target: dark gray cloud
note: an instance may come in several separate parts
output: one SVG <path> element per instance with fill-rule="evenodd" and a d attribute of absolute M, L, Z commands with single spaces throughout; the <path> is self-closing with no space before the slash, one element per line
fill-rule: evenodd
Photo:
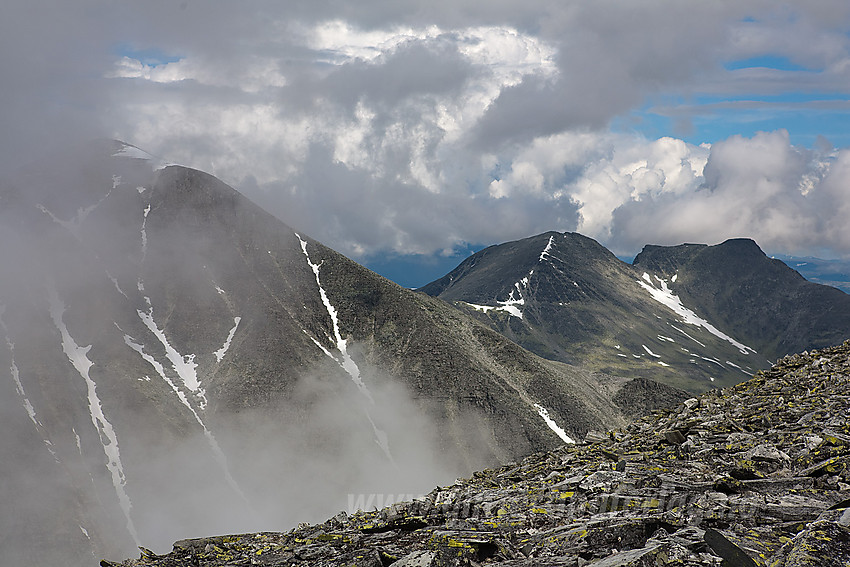
<path fill-rule="evenodd" d="M 466 81 L 474 72 L 471 65 L 460 56 L 455 45 L 443 38 L 437 41 L 425 44 L 418 42 L 403 43 L 396 50 L 384 57 L 380 64 L 372 64 L 357 60 L 343 65 L 313 86 L 314 93 L 321 93 L 330 99 L 352 108 L 361 100 L 382 106 L 394 107 L 408 100 L 432 96 L 457 96 Z"/>

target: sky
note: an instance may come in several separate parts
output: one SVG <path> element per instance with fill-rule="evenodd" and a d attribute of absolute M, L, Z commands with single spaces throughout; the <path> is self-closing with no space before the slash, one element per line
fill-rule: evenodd
<path fill-rule="evenodd" d="M 752 237 L 768 253 L 850 258 L 850 5 L 845 0 L 777 1 L 467 0 L 360 0 L 356 2 L 242 0 L 122 1 L 8 0 L 0 8 L 0 173 L 37 160 L 39 154 L 98 137 L 120 138 L 164 159 L 213 173 L 298 230 L 408 286 L 420 286 L 448 271 L 473 250 L 551 230 L 577 231 L 599 241 L 620 256 L 634 256 L 645 244 L 718 243 L 730 237 Z"/>

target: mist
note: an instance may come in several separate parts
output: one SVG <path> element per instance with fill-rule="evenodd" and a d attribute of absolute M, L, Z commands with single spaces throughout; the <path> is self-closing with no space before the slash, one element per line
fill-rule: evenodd
<path fill-rule="evenodd" d="M 136 557 L 138 544 L 164 554 L 177 539 L 257 531 L 284 531 L 302 522 L 321 522 L 358 504 L 387 505 L 402 495 L 418 496 L 494 462 L 489 451 L 468 451 L 477 442 L 448 431 L 437 403 L 429 397 L 410 393 L 402 379 L 368 362 L 370 346 L 348 341 L 347 354 L 357 369 L 357 383 L 342 355 L 325 299 L 300 239 L 284 225 L 213 178 L 184 168 L 160 169 L 148 159 L 122 157 L 120 143 L 100 142 L 47 158 L 36 168 L 24 168 L 0 189 L 0 251 L 4 267 L 0 281 L 0 417 L 4 430 L 2 494 L 7 498 L 0 520 L 8 528 L 0 545 L 0 555 L 47 565 L 59 556 L 68 565 L 89 565 L 93 559 Z M 316 259 L 322 277 L 333 277 Z"/>
<path fill-rule="evenodd" d="M 249 408 L 234 414 L 214 415 L 212 431 L 227 457 L 227 463 L 241 495 L 225 482 L 220 467 L 202 436 L 191 437 L 165 449 L 152 444 L 142 449 L 146 457 L 128 480 L 128 491 L 134 503 L 133 516 L 142 544 L 159 553 L 168 552 L 176 539 L 258 531 L 286 531 L 302 522 L 319 523 L 343 511 L 351 514 L 351 502 L 388 503 L 399 495 L 421 495 L 471 473 L 467 456 L 458 455 L 440 444 L 440 427 L 398 383 L 376 380 L 374 372 L 368 380 L 375 404 L 362 400 L 354 389 L 310 375 L 299 381 L 291 397 L 275 407 Z M 370 418 L 377 429 L 387 434 L 391 460 L 379 447 Z M 141 443 L 138 431 L 130 434 L 129 443 Z M 126 557 L 136 555 L 132 548 L 124 550 Z"/>

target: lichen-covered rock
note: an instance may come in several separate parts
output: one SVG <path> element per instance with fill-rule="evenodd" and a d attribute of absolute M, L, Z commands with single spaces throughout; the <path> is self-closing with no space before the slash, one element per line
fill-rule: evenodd
<path fill-rule="evenodd" d="M 674 409 L 655 412 L 621 430 L 589 436 L 583 443 L 533 455 L 498 469 L 481 471 L 448 487 L 438 487 L 425 497 L 372 512 L 342 513 L 320 526 L 302 526 L 287 533 L 263 533 L 178 541 L 171 553 L 161 556 L 143 552 L 141 558 L 123 562 L 126 567 L 219 567 L 241 565 L 289 566 L 293 565 L 435 567 L 465 565 L 596 567 L 642 567 L 649 566 L 846 567 L 850 562 L 850 344 L 787 357 L 748 382 L 688 400 Z"/>
<path fill-rule="evenodd" d="M 850 562 L 850 508 L 842 508 L 825 512 L 814 522 L 808 525 L 778 551 L 772 559 L 769 567 L 846 567 Z"/>

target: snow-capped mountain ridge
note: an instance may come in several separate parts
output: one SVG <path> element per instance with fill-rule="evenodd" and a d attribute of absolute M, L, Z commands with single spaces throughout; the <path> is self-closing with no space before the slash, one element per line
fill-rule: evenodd
<path fill-rule="evenodd" d="M 577 234 L 548 233 L 488 248 L 467 259 L 444 277 L 420 289 L 453 303 L 518 343 L 545 358 L 583 364 L 608 374 L 637 373 L 694 391 L 736 383 L 783 354 L 839 342 L 850 330 L 850 303 L 842 292 L 807 282 L 791 270 L 768 259 L 752 241 L 731 241 L 715 246 L 646 247 L 631 266 L 619 260 L 595 241 Z M 506 318 L 500 311 L 501 301 L 517 289 L 522 289 L 524 319 Z M 744 280 L 754 293 L 737 293 L 735 300 L 722 306 L 706 303 L 705 298 L 733 294 Z M 735 316 L 751 306 L 779 305 L 779 313 L 761 313 L 745 322 Z M 764 333 L 753 333 L 750 326 L 766 316 L 773 318 L 773 325 L 762 325 Z M 716 256 L 710 265 L 699 265 L 698 260 Z M 697 294 L 690 290 L 701 286 L 711 291 Z"/>

